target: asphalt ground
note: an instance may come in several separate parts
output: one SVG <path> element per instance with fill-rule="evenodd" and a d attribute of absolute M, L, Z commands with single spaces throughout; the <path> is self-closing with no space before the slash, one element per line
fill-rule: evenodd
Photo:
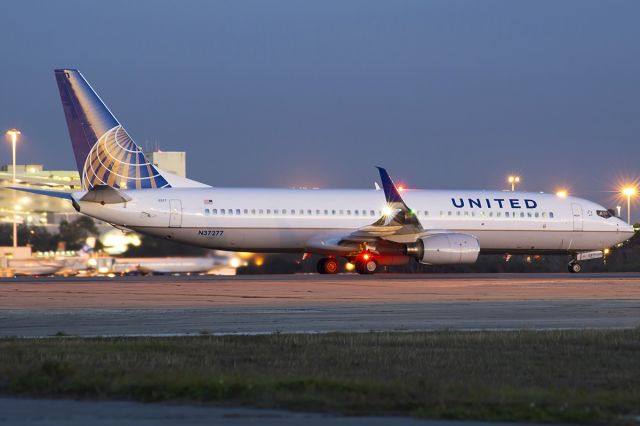
<path fill-rule="evenodd" d="M 192 276 L 187 277 L 47 278 L 0 279 L 0 336 L 39 337 L 61 333 L 84 336 L 119 335 L 244 334 L 349 331 L 465 329 L 631 328 L 640 326 L 640 274 L 470 274 L 337 276 L 300 275 L 217 277 Z"/>
<path fill-rule="evenodd" d="M 222 424 L 232 426 L 290 426 L 303 424 L 307 426 L 325 425 L 340 426 L 398 426 L 405 425 L 428 426 L 515 426 L 517 423 L 413 419 L 404 417 L 348 417 L 314 413 L 292 412 L 277 410 L 223 407 L 200 405 L 149 404 L 123 401 L 91 401 L 32 399 L 22 399 L 7 397 L 0 397 L 0 425 L 23 426 L 63 425 L 70 426 L 111 426 L 115 425 L 160 426 L 176 425 L 185 426 L 198 426 Z M 527 426 L 536 426 L 530 422 Z"/>

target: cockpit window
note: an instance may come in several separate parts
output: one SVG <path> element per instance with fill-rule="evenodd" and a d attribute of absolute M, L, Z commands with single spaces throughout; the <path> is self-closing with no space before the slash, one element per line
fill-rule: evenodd
<path fill-rule="evenodd" d="M 610 211 L 606 210 L 597 210 L 597 215 L 606 219 L 609 218 L 611 218 L 613 216 Z"/>

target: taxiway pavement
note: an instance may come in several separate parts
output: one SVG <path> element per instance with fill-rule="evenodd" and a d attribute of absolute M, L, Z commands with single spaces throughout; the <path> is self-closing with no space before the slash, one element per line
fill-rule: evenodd
<path fill-rule="evenodd" d="M 301 275 L 230 277 L 149 277 L 46 279 L 21 278 L 0 281 L 0 336 L 49 336 L 61 332 L 72 335 L 158 335 L 251 333 L 463 329 L 627 328 L 640 326 L 640 273 L 624 274 L 477 274 L 338 276 Z"/>

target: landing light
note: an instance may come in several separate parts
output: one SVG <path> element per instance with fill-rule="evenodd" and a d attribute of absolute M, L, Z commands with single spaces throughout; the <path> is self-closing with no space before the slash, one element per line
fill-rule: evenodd
<path fill-rule="evenodd" d="M 355 265 L 353 263 L 349 262 L 345 264 L 345 269 L 348 271 L 353 271 L 355 269 Z"/>
<path fill-rule="evenodd" d="M 387 205 L 382 209 L 382 214 L 385 216 L 389 216 L 391 215 L 393 211 L 391 207 Z"/>

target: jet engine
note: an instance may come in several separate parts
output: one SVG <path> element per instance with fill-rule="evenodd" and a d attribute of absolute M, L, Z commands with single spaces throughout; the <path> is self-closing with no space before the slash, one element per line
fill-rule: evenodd
<path fill-rule="evenodd" d="M 460 233 L 440 233 L 423 237 L 419 239 L 414 243 L 408 244 L 405 249 L 405 255 L 415 257 L 420 263 L 433 265 L 456 264 L 468 264 L 475 263 L 481 250 L 477 239 L 471 235 Z"/>

